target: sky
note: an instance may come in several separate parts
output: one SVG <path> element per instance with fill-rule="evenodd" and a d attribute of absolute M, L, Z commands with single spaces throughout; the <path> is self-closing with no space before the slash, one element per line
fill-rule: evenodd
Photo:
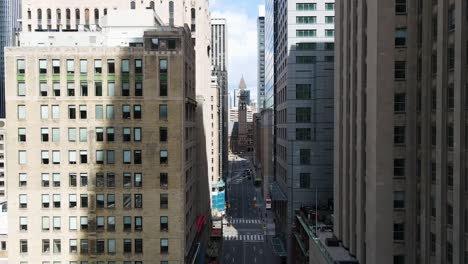
<path fill-rule="evenodd" d="M 228 26 L 228 80 L 230 91 L 238 87 L 241 77 L 244 76 L 247 86 L 251 91 L 251 99 L 256 99 L 257 93 L 257 26 L 258 6 L 264 4 L 265 0 L 210 0 L 211 18 L 226 18 Z"/>

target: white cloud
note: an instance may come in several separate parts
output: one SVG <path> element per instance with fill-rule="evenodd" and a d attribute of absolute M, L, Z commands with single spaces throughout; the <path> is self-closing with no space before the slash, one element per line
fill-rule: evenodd
<path fill-rule="evenodd" d="M 221 11 L 217 10 L 211 13 L 213 18 L 226 18 L 228 26 L 228 63 L 229 85 L 231 89 L 238 87 L 240 79 L 243 75 L 247 85 L 251 92 L 252 97 L 256 98 L 257 74 L 257 24 L 256 17 L 249 17 L 247 12 L 242 12 L 242 10 L 226 9 Z"/>

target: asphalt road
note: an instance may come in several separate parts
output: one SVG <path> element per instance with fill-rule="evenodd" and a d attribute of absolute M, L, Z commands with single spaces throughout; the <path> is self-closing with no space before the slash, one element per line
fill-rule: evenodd
<path fill-rule="evenodd" d="M 244 170 L 251 168 L 248 160 L 230 155 L 229 160 L 231 167 L 227 182 L 228 201 L 232 204 L 227 213 L 227 218 L 230 218 L 231 226 L 223 226 L 223 244 L 222 257 L 219 263 L 230 264 L 259 264 L 263 263 L 274 264 L 279 263 L 279 259 L 274 255 L 271 242 L 271 237 L 266 235 L 262 227 L 263 219 L 261 218 L 262 210 L 254 206 L 254 197 L 256 197 L 256 191 L 254 185 L 254 176 L 249 180 L 247 175 L 243 174 Z"/>

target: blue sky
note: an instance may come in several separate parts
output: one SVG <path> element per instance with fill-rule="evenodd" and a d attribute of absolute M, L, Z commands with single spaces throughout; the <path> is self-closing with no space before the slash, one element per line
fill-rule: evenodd
<path fill-rule="evenodd" d="M 258 6 L 264 4 L 264 0 L 210 0 L 211 16 L 214 18 L 226 18 L 228 26 L 228 62 L 229 86 L 230 90 L 237 88 L 241 77 L 243 75 L 247 85 L 251 92 L 251 97 L 256 98 L 257 76 L 257 24 Z"/>

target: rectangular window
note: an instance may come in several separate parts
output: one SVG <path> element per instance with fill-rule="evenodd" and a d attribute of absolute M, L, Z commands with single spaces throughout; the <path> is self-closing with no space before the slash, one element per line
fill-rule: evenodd
<path fill-rule="evenodd" d="M 406 78 L 406 61 L 395 61 L 394 64 L 395 69 L 394 70 L 394 78 L 398 80 L 401 80 Z"/>
<path fill-rule="evenodd" d="M 68 108 L 68 115 L 69 119 L 76 119 L 76 106 L 74 105 L 69 105 Z"/>
<path fill-rule="evenodd" d="M 69 252 L 74 254 L 77 253 L 78 248 L 77 244 L 77 240 L 75 239 L 70 239 L 69 242 Z"/>
<path fill-rule="evenodd" d="M 143 253 L 143 239 L 135 239 L 135 243 L 134 247 L 135 246 L 134 250 L 136 254 L 140 254 Z"/>
<path fill-rule="evenodd" d="M 44 187 L 49 187 L 50 185 L 49 174 L 45 173 L 42 173 L 41 176 L 41 186 Z"/>
<path fill-rule="evenodd" d="M 26 142 L 26 128 L 18 128 L 18 142 Z M 42 129 L 41 130 L 42 132 Z"/>
<path fill-rule="evenodd" d="M 300 149 L 300 164 L 303 165 L 309 165 L 311 162 L 311 154 L 310 149 Z"/>
<path fill-rule="evenodd" d="M 397 93 L 399 94 L 395 94 L 394 99 L 394 111 L 397 112 L 405 112 L 406 100 L 406 98 L 405 93 Z"/>
<path fill-rule="evenodd" d="M 56 96 L 60 96 L 60 83 L 56 82 L 55 81 L 52 85 L 53 89 L 53 95 Z"/>
<path fill-rule="evenodd" d="M 52 173 L 53 187 L 60 187 L 60 173 Z"/>
<path fill-rule="evenodd" d="M 160 104 L 159 107 L 159 120 L 167 120 L 168 118 L 168 106 L 165 104 Z"/>
<path fill-rule="evenodd" d="M 19 197 L 19 208 L 27 208 L 27 195 L 25 194 L 20 194 Z"/>
<path fill-rule="evenodd" d="M 127 81 L 123 81 L 122 84 L 122 96 L 129 96 L 130 94 L 130 89 L 129 82 Z"/>
<path fill-rule="evenodd" d="M 87 60 L 80 60 L 80 74 L 84 75 L 87 74 L 88 70 Z"/>
<path fill-rule="evenodd" d="M 160 186 L 162 189 L 166 189 L 168 186 L 168 174 L 166 173 L 160 173 Z"/>
<path fill-rule="evenodd" d="M 132 203 L 131 194 L 123 194 L 123 204 L 125 209 L 131 209 L 132 207 Z"/>
<path fill-rule="evenodd" d="M 296 128 L 296 140 L 303 141 L 308 141 L 312 139 L 311 136 L 311 129 L 309 128 Z"/>
<path fill-rule="evenodd" d="M 113 173 L 107 173 L 107 187 L 110 188 L 114 188 L 115 186 L 115 174 Z"/>
<path fill-rule="evenodd" d="M 54 216 L 53 219 L 53 229 L 54 231 L 58 231 L 61 230 L 61 217 L 59 216 Z"/>
<path fill-rule="evenodd" d="M 18 153 L 18 161 L 20 165 L 25 165 L 27 162 L 26 151 L 24 150 L 19 150 Z"/>
<path fill-rule="evenodd" d="M 18 59 L 17 62 L 17 74 L 25 74 L 25 60 L 23 59 Z"/>
<path fill-rule="evenodd" d="M 122 105 L 122 118 L 125 119 L 130 119 L 131 117 L 130 105 Z"/>
<path fill-rule="evenodd" d="M 60 74 L 60 60 L 58 60 L 54 59 L 53 61 L 52 59 L 52 66 L 53 74 Z"/>
<path fill-rule="evenodd" d="M 87 151 L 85 150 L 80 150 L 80 163 L 83 164 L 87 164 L 87 159 L 88 161 L 87 156 L 88 158 L 87 154 Z"/>
<path fill-rule="evenodd" d="M 334 29 L 326 29 L 325 32 L 325 36 L 328 37 L 334 37 Z"/>
<path fill-rule="evenodd" d="M 307 100 L 311 99 L 311 84 L 296 84 L 296 99 L 299 100 Z"/>
<path fill-rule="evenodd" d="M 95 96 L 102 96 L 103 92 L 102 89 L 103 91 L 102 86 L 102 82 L 95 82 Z"/>
<path fill-rule="evenodd" d="M 123 150 L 123 163 L 126 164 L 131 164 L 131 151 L 129 150 Z"/>
<path fill-rule="evenodd" d="M 87 106 L 85 105 L 79 105 L 80 117 L 80 119 L 87 119 Z"/>
<path fill-rule="evenodd" d="M 107 208 L 115 208 L 115 194 L 107 194 Z"/>
<path fill-rule="evenodd" d="M 131 231 L 132 220 L 131 216 L 124 216 L 123 219 L 123 230 L 129 232 Z"/>
<path fill-rule="evenodd" d="M 123 141 L 126 142 L 130 142 L 131 140 L 131 128 L 128 127 L 124 127 L 123 130 Z"/>
<path fill-rule="evenodd" d="M 160 153 L 160 164 L 168 164 L 168 151 L 166 150 L 161 150 Z"/>
<path fill-rule="evenodd" d="M 39 74 L 47 74 L 47 60 L 43 59 L 39 60 Z"/>
<path fill-rule="evenodd" d="M 99 59 L 95 60 L 94 61 L 94 73 L 98 75 L 102 74 L 102 61 Z"/>
<path fill-rule="evenodd" d="M 109 239 L 107 240 L 108 244 L 107 242 L 108 250 L 108 254 L 116 254 L 116 243 L 115 239 Z"/>
<path fill-rule="evenodd" d="M 115 164 L 115 154 L 114 150 L 107 150 L 106 152 L 107 160 L 107 164 Z"/>
<path fill-rule="evenodd" d="M 168 217 L 166 216 L 161 216 L 160 219 L 160 231 L 168 231 Z"/>
<path fill-rule="evenodd" d="M 100 255 L 105 253 L 105 240 L 96 240 L 96 254 Z"/>
<path fill-rule="evenodd" d="M 303 42 L 301 43 L 297 43 L 296 46 L 296 50 L 316 50 L 317 46 L 317 43 L 307 43 Z"/>
<path fill-rule="evenodd" d="M 88 174 L 86 173 L 80 173 L 80 185 L 81 187 L 85 187 L 88 186 Z"/>
<path fill-rule="evenodd" d="M 83 96 L 88 96 L 88 83 L 84 82 L 81 82 L 80 85 L 80 95 Z"/>
<path fill-rule="evenodd" d="M 77 195 L 75 194 L 69 194 L 69 208 L 76 208 L 77 206 Z"/>
<path fill-rule="evenodd" d="M 115 230 L 116 220 L 115 216 L 108 216 L 107 219 L 107 231 L 112 232 L 116 231 Z"/>
<path fill-rule="evenodd" d="M 42 194 L 41 199 L 42 203 L 40 204 L 42 204 L 42 208 L 50 208 L 50 198 L 49 194 Z"/>
<path fill-rule="evenodd" d="M 132 182 L 131 173 L 124 172 L 123 175 L 123 187 L 126 188 L 132 187 Z"/>
<path fill-rule="evenodd" d="M 316 57 L 314 56 L 296 56 L 296 63 L 299 64 L 312 64 L 316 62 Z"/>
<path fill-rule="evenodd" d="M 75 96 L 75 84 L 72 82 L 68 82 L 67 85 L 67 96 Z"/>
<path fill-rule="evenodd" d="M 141 74 L 142 72 L 142 60 L 140 59 L 136 59 L 135 62 L 135 73 L 137 74 Z"/>
<path fill-rule="evenodd" d="M 17 108 L 18 116 L 18 120 L 24 120 L 25 118 L 26 113 L 26 109 L 25 105 L 18 105 Z"/>
<path fill-rule="evenodd" d="M 141 216 L 137 216 L 134 218 L 135 220 L 134 219 L 135 223 L 135 231 L 143 231 L 143 225 L 142 218 Z"/>
<path fill-rule="evenodd" d="M 96 164 L 104 164 L 104 151 L 102 150 L 97 150 L 96 153 Z"/>
<path fill-rule="evenodd" d="M 394 177 L 405 177 L 405 159 L 394 159 Z"/>
<path fill-rule="evenodd" d="M 142 134 L 142 128 L 134 128 L 134 141 L 137 142 L 141 142 Z"/>
<path fill-rule="evenodd" d="M 42 253 L 50 253 L 50 240 L 48 239 L 42 239 Z"/>
<path fill-rule="evenodd" d="M 402 47 L 406 46 L 407 30 L 406 28 L 397 28 L 395 31 L 395 46 L 398 47 Z"/>
<path fill-rule="evenodd" d="M 49 231 L 50 229 L 50 218 L 47 216 L 43 216 L 41 219 L 41 223 L 42 231 Z"/>
<path fill-rule="evenodd" d="M 49 110 L 47 105 L 41 105 L 40 109 L 41 111 L 41 119 L 45 120 L 48 119 L 49 115 L 49 111 L 47 110 Z"/>
<path fill-rule="evenodd" d="M 395 12 L 398 14 L 402 14 L 406 13 L 406 0 L 395 0 Z"/>
<path fill-rule="evenodd" d="M 41 164 L 49 164 L 49 151 L 41 151 Z"/>
<path fill-rule="evenodd" d="M 60 208 L 61 206 L 61 198 L 60 194 L 54 194 L 53 197 L 53 202 L 54 208 Z"/>
<path fill-rule="evenodd" d="M 168 209 L 168 194 L 160 194 L 160 209 Z"/>
<path fill-rule="evenodd" d="M 96 187 L 100 187 L 100 188 L 105 186 L 105 178 L 103 173 L 97 173 L 96 176 Z"/>
<path fill-rule="evenodd" d="M 79 128 L 79 134 L 80 142 L 87 142 L 87 129 L 85 128 Z"/>
<path fill-rule="evenodd" d="M 394 201 L 393 205 L 394 209 L 406 208 L 405 207 L 405 192 L 403 191 L 395 191 L 394 194 Z"/>
<path fill-rule="evenodd" d="M 27 240 L 23 239 L 21 239 L 20 242 L 20 253 L 28 253 L 28 244 Z"/>
<path fill-rule="evenodd" d="M 123 247 L 124 253 L 132 253 L 132 240 L 130 239 L 124 239 L 123 242 Z"/>
<path fill-rule="evenodd" d="M 48 128 L 41 128 L 41 141 L 44 142 L 48 142 L 49 140 L 49 132 Z"/>
<path fill-rule="evenodd" d="M 394 129 L 394 144 L 405 144 L 405 126 L 395 126 Z"/>
<path fill-rule="evenodd" d="M 141 150 L 134 150 L 134 164 L 142 164 L 142 157 Z"/>
<path fill-rule="evenodd" d="M 393 232 L 393 236 L 394 240 L 404 240 L 404 224 L 402 223 L 394 223 Z"/>
<path fill-rule="evenodd" d="M 115 83 L 113 82 L 108 82 L 107 93 L 108 96 L 115 96 Z"/>
<path fill-rule="evenodd" d="M 316 22 L 316 16 L 297 16 L 296 19 L 296 23 L 299 24 L 315 24 Z"/>
<path fill-rule="evenodd" d="M 22 187 L 26 187 L 27 185 L 27 174 L 25 173 L 19 173 L 19 186 Z"/>
<path fill-rule="evenodd" d="M 135 85 L 135 96 L 143 96 L 143 87 L 142 82 L 136 82 Z"/>
<path fill-rule="evenodd" d="M 108 74 L 115 74 L 115 61 L 112 59 L 108 59 L 107 62 Z"/>
<path fill-rule="evenodd" d="M 140 173 L 135 173 L 134 176 L 134 186 L 137 187 L 142 187 L 142 174 Z"/>
<path fill-rule="evenodd" d="M 129 61 L 128 59 L 124 59 L 120 62 L 122 63 L 121 66 L 121 72 L 124 73 L 129 73 Z"/>
<path fill-rule="evenodd" d="M 17 95 L 20 96 L 26 96 L 26 86 L 24 82 L 18 82 L 17 87 Z"/>
<path fill-rule="evenodd" d="M 108 142 L 114 142 L 115 136 L 115 129 L 113 127 L 110 127 L 106 128 L 106 137 Z"/>
<path fill-rule="evenodd" d="M 163 254 L 168 254 L 169 252 L 169 243 L 168 239 L 162 238 L 164 239 L 160 239 L 160 253 Z"/>
<path fill-rule="evenodd" d="M 96 105 L 95 108 L 95 118 L 98 120 L 102 120 L 103 118 L 103 105 Z"/>
<path fill-rule="evenodd" d="M 28 229 L 27 217 L 20 217 L 19 220 L 20 225 L 19 227 L 20 231 L 27 231 Z"/>
<path fill-rule="evenodd" d="M 141 105 L 134 105 L 134 111 L 133 118 L 136 119 L 141 119 L 142 117 L 142 109 Z"/>
<path fill-rule="evenodd" d="M 60 151 L 58 150 L 53 150 L 52 153 L 52 163 L 55 164 L 60 164 Z"/>
<path fill-rule="evenodd" d="M 69 160 L 69 164 L 76 164 L 77 161 L 76 152 L 75 150 L 70 150 L 68 156 Z"/>
<path fill-rule="evenodd" d="M 96 208 L 104 208 L 104 194 L 97 194 L 96 197 Z"/>
<path fill-rule="evenodd" d="M 316 3 L 297 3 L 296 6 L 296 10 L 301 11 L 305 11 L 316 10 Z"/>
<path fill-rule="evenodd" d="M 142 208 L 143 206 L 143 199 L 142 201 L 143 197 L 142 199 L 143 195 L 141 194 L 135 194 L 134 197 L 135 201 L 133 202 L 135 202 L 134 206 L 136 207 L 134 208 Z"/>
<path fill-rule="evenodd" d="M 334 10 L 334 3 L 325 3 L 325 10 L 331 11 L 329 10 Z"/>
<path fill-rule="evenodd" d="M 307 123 L 311 122 L 311 108 L 309 107 L 300 107 L 296 108 L 296 122 L 299 123 Z"/>
<path fill-rule="evenodd" d="M 70 60 L 72 59 L 68 60 L 67 61 L 67 74 L 74 74 L 74 70 L 75 72 L 74 67 L 75 67 L 74 64 L 74 60 Z"/>
<path fill-rule="evenodd" d="M 106 105 L 106 118 L 110 120 L 113 119 L 114 119 L 114 106 L 112 105 Z"/>
<path fill-rule="evenodd" d="M 81 194 L 80 197 L 80 207 L 83 208 L 88 208 L 88 195 L 86 194 Z"/>
<path fill-rule="evenodd" d="M 168 136 L 168 128 L 166 127 L 160 127 L 159 131 L 160 133 L 160 142 L 167 142 Z"/>
<path fill-rule="evenodd" d="M 81 239 L 80 242 L 80 253 L 83 254 L 88 254 L 89 250 L 89 244 L 88 239 Z M 83 263 L 84 262 L 80 263 L 83 264 Z M 86 264 L 85 262 L 84 264 Z"/>
<path fill-rule="evenodd" d="M 168 60 L 166 59 L 160 59 L 159 62 L 160 83 L 160 96 L 167 96 L 168 94 L 168 72 Z"/>
<path fill-rule="evenodd" d="M 76 128 L 68 128 L 68 141 L 71 142 L 75 142 L 76 140 Z"/>
<path fill-rule="evenodd" d="M 39 83 L 40 91 L 40 96 L 47 96 L 48 94 L 48 87 L 46 82 L 41 82 Z"/>
<path fill-rule="evenodd" d="M 325 23 L 328 24 L 334 24 L 334 16 L 326 16 L 325 19 Z"/>
<path fill-rule="evenodd" d="M 314 29 L 312 30 L 296 30 L 296 37 L 315 37 L 316 35 L 316 30 Z"/>
<path fill-rule="evenodd" d="M 306 189 L 310 188 L 310 175 L 311 177 L 310 173 L 300 173 L 300 186 L 298 187 Z"/>

